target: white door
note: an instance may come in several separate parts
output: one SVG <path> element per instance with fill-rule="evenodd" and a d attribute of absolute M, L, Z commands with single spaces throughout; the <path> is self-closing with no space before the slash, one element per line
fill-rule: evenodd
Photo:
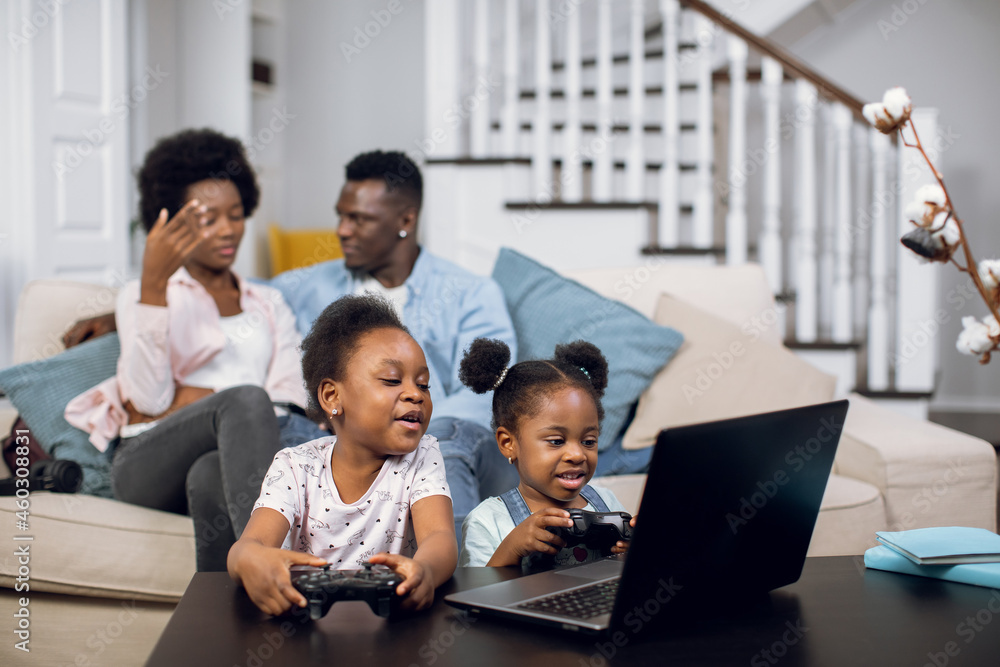
<path fill-rule="evenodd" d="M 12 128 L 7 168 L 14 182 L 8 211 L 13 219 L 3 255 L 7 263 L 2 315 L 7 341 L 12 324 L 13 298 L 27 280 L 45 277 L 61 277 L 121 286 L 127 264 L 130 173 L 128 162 L 129 128 L 128 117 L 145 96 L 140 86 L 127 91 L 127 0 L 87 0 L 81 3 L 46 0 L 12 0 L 6 9 L 9 100 L 3 103 Z M 6 345 L 1 355 L 6 362 L 10 351 Z"/>

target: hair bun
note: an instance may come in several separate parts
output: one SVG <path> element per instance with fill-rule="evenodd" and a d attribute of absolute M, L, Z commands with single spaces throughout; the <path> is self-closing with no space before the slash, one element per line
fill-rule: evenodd
<path fill-rule="evenodd" d="M 609 368 L 606 359 L 598 347 L 592 343 L 581 340 L 569 343 L 557 345 L 554 355 L 556 361 L 578 368 L 587 375 L 598 396 L 602 397 L 608 381 Z"/>
<path fill-rule="evenodd" d="M 491 391 L 510 363 L 511 355 L 510 349 L 506 343 L 497 339 L 479 338 L 473 341 L 463 358 L 459 370 L 459 379 L 475 393 L 482 394 Z"/>

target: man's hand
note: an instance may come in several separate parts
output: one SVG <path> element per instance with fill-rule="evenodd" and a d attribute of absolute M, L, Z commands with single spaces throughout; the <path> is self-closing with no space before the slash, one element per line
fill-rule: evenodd
<path fill-rule="evenodd" d="M 67 349 L 86 341 L 116 331 L 116 325 L 115 314 L 113 312 L 76 321 L 63 336 L 62 341 Z"/>

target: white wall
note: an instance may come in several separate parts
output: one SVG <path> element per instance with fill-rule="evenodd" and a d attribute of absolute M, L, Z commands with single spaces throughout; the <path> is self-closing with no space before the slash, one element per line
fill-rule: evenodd
<path fill-rule="evenodd" d="M 286 132 L 285 214 L 281 224 L 286 227 L 323 227 L 335 224 L 332 209 L 344 180 L 344 165 L 358 153 L 376 149 L 405 151 L 414 156 L 424 131 L 424 0 L 398 0 L 399 14 L 388 14 L 389 0 L 366 0 L 362 2 L 291 2 L 286 4 L 288 29 L 287 104 L 289 112 L 296 115 Z M 361 51 L 344 56 L 342 44 Z M 366 25 L 375 37 L 364 35 Z M 379 17 L 386 23 L 384 27 L 376 22 Z"/>
<path fill-rule="evenodd" d="M 939 164 L 959 215 L 963 219 L 977 260 L 1000 256 L 1000 228 L 997 224 L 996 160 L 1000 152 L 1000 136 L 994 123 L 1000 103 L 1000 85 L 993 71 L 1000 58 L 1000 42 L 995 34 L 1000 22 L 1000 4 L 992 0 L 910 0 L 875 0 L 858 6 L 833 25 L 787 48 L 825 75 L 867 101 L 880 99 L 885 89 L 897 85 L 905 86 L 916 106 L 939 108 L 942 131 L 952 136 L 953 144 L 940 156 Z M 941 381 L 933 405 L 1000 410 L 1000 358 L 983 368 L 973 358 L 956 353 L 954 345 L 964 315 L 984 316 L 987 308 L 979 301 L 968 301 L 959 308 L 960 286 L 967 281 L 952 267 L 942 268 L 941 306 L 949 317 L 935 341 L 941 352 Z M 903 5 L 913 12 L 906 14 Z"/>

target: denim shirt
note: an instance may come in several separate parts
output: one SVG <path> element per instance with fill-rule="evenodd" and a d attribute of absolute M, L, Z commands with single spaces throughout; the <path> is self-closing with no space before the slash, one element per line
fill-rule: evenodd
<path fill-rule="evenodd" d="M 452 263 L 421 250 L 410 274 L 404 283 L 408 297 L 403 310 L 403 322 L 423 350 L 428 362 L 434 417 L 455 417 L 490 427 L 492 398 L 490 394 L 476 395 L 459 381 L 458 372 L 462 357 L 474 339 L 481 337 L 503 340 L 510 348 L 512 361 L 517 358 L 515 333 L 501 289 L 491 278 L 475 275 Z M 346 268 L 342 258 L 279 274 L 269 282 L 282 293 L 295 315 L 298 329 L 304 337 L 326 305 L 345 295 L 354 294 L 363 277 Z"/>

